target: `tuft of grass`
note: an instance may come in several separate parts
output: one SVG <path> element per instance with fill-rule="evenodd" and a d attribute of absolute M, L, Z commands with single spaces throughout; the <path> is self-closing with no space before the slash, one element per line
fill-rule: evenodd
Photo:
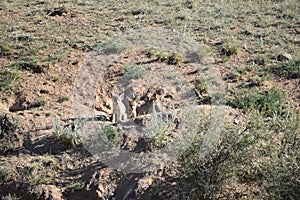
<path fill-rule="evenodd" d="M 167 62 L 167 64 L 172 65 L 180 65 L 185 60 L 183 56 L 178 53 L 174 52 L 169 52 L 164 50 L 152 48 L 152 49 L 145 50 L 144 53 L 149 57 L 153 57 L 157 59 L 158 61 L 163 62 Z"/>
<path fill-rule="evenodd" d="M 288 79 L 300 78 L 300 57 L 285 61 L 282 66 L 275 67 L 274 66 L 272 70 L 274 74 L 284 77 Z"/>
<path fill-rule="evenodd" d="M 13 89 L 13 84 L 16 80 L 20 78 L 21 75 L 20 72 L 7 69 L 0 69 L 0 91 L 5 91 Z"/>
<path fill-rule="evenodd" d="M 202 47 L 201 47 L 198 52 L 199 58 L 200 60 L 206 57 L 211 55 L 212 54 L 212 50 L 211 47 L 210 47 L 206 45 Z"/>
<path fill-rule="evenodd" d="M 198 103 L 205 104 L 210 104 L 212 100 L 212 99 L 209 95 L 208 86 L 206 82 L 202 80 L 198 79 L 200 80 L 195 80 L 195 91 L 197 95 L 200 100 L 200 102 Z"/>
<path fill-rule="evenodd" d="M 47 102 L 46 100 L 43 100 L 35 102 L 29 107 L 35 108 L 44 106 L 48 103 Z"/>
<path fill-rule="evenodd" d="M 15 180 L 17 178 L 18 174 L 16 169 L 15 166 L 7 162 L 5 163 L 4 164 L 0 166 L 0 177 L 3 182 L 7 182 L 13 180 Z"/>
<path fill-rule="evenodd" d="M 86 185 L 84 181 L 74 181 L 72 182 L 71 182 L 69 186 L 67 188 L 64 193 L 68 194 L 69 195 L 75 193 L 77 191 L 83 190 L 84 189 Z"/>
<path fill-rule="evenodd" d="M 28 183 L 31 185 L 36 185 L 41 183 L 45 183 L 49 182 L 50 178 L 47 176 L 47 172 L 45 166 L 44 167 L 43 163 L 33 163 L 35 164 L 31 164 L 27 166 L 26 165 L 27 173 L 26 171 Z"/>
<path fill-rule="evenodd" d="M 222 61 L 225 62 L 229 59 L 229 57 L 233 56 L 233 55 L 237 54 L 239 46 L 239 45 L 236 39 L 232 38 L 226 38 L 221 41 L 221 55 L 223 56 Z"/>
<path fill-rule="evenodd" d="M 184 57 L 177 53 L 174 53 L 174 52 L 170 54 L 168 58 L 167 63 L 170 65 L 179 65 L 184 61 Z"/>
<path fill-rule="evenodd" d="M 129 79 L 137 79 L 141 78 L 146 74 L 146 70 L 142 67 L 138 66 L 134 66 L 129 65 L 125 66 L 125 71 L 124 76 Z"/>
<path fill-rule="evenodd" d="M 124 51 L 125 49 L 125 48 L 121 46 L 112 40 L 107 40 L 109 41 L 106 41 L 102 43 L 97 45 L 97 49 L 98 49 L 103 53 L 107 55 L 116 54 L 118 54 Z"/>
<path fill-rule="evenodd" d="M 61 96 L 59 99 L 60 104 L 61 103 L 66 102 L 70 100 L 70 97 L 66 96 Z"/>
<path fill-rule="evenodd" d="M 0 43 L 0 57 L 4 56 L 8 56 L 13 54 L 15 52 L 13 48 L 13 47 L 10 46 L 8 42 L 1 40 Z"/>
<path fill-rule="evenodd" d="M 176 113 L 172 114 L 171 118 L 169 120 L 169 116 L 167 114 L 157 113 L 155 107 L 155 105 L 153 105 L 152 112 L 150 116 L 146 118 L 145 123 L 145 129 L 149 135 L 146 137 L 148 137 L 146 141 L 150 144 L 148 145 L 153 148 L 158 149 L 165 147 L 169 142 L 173 140 L 173 136 L 172 133 L 174 126 L 174 121 L 176 117 Z"/>

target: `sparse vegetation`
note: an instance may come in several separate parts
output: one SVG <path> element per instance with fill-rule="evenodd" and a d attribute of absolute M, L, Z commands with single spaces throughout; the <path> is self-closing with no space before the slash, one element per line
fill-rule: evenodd
<path fill-rule="evenodd" d="M 276 128 L 258 112 L 254 110 L 249 113 L 250 121 L 245 127 L 227 127 L 227 131 L 222 134 L 221 141 L 209 154 L 204 157 L 199 156 L 199 152 L 202 142 L 201 133 L 197 138 L 194 143 L 182 157 L 183 166 L 183 177 L 186 181 L 186 183 L 191 185 L 190 196 L 193 199 L 217 199 L 223 197 L 227 199 L 251 197 L 257 199 L 265 198 L 278 199 L 296 199 L 299 193 L 299 179 L 294 177 L 299 177 L 299 167 L 297 163 L 299 159 L 299 153 L 298 149 L 300 132 L 299 131 L 299 124 L 295 126 L 295 120 L 299 120 L 299 115 L 287 116 L 278 116 L 273 122 L 278 125 L 286 127 L 283 138 L 278 146 L 269 140 L 273 137 L 280 138 L 280 131 Z M 242 185 L 256 185 L 258 191 L 246 190 Z M 237 189 L 244 192 L 236 194 Z"/>
<path fill-rule="evenodd" d="M 111 40 L 107 40 L 109 41 L 102 43 L 97 46 L 99 50 L 103 53 L 107 55 L 113 54 L 117 54 L 122 52 L 123 50 L 124 52 L 124 47 L 122 47 L 118 44 L 115 42 Z"/>
<path fill-rule="evenodd" d="M 10 70 L 6 69 L 0 69 L 0 91 L 10 90 L 13 89 L 13 84 L 19 77 L 20 79 L 20 73 L 17 71 Z"/>
<path fill-rule="evenodd" d="M 120 138 L 119 139 L 120 134 L 119 132 L 115 130 L 113 126 L 104 126 L 102 129 L 103 134 L 105 135 L 108 140 L 109 141 L 113 143 L 113 144 L 117 144 Z"/>
<path fill-rule="evenodd" d="M 16 179 L 18 175 L 17 171 L 14 165 L 11 164 L 7 162 L 5 163 L 1 166 L 0 167 L 0 177 L 2 181 L 6 182 Z"/>
<path fill-rule="evenodd" d="M 46 183 L 50 180 L 46 173 L 46 169 L 43 165 L 42 163 L 35 163 L 33 164 L 29 164 L 31 165 L 27 166 L 27 179 L 29 184 L 32 185 L 36 185 L 42 183 Z"/>
<path fill-rule="evenodd" d="M 221 52 L 226 56 L 231 56 L 237 53 L 238 51 L 238 46 L 239 46 L 237 41 L 233 38 L 226 38 L 228 39 L 223 39 L 221 43 L 222 45 L 222 47 Z"/>
<path fill-rule="evenodd" d="M 45 106 L 47 103 L 47 101 L 43 100 L 35 102 L 30 106 L 34 108 L 39 107 Z"/>
<path fill-rule="evenodd" d="M 59 102 L 62 102 L 60 103 L 65 102 L 66 102 L 70 100 L 70 97 L 66 96 L 62 96 L 59 98 Z"/>
<path fill-rule="evenodd" d="M 138 66 L 134 66 L 129 65 L 125 66 L 125 71 L 124 76 L 129 79 L 138 79 L 142 77 L 146 74 L 146 70 L 142 67 Z"/>
<path fill-rule="evenodd" d="M 285 77 L 289 79 L 293 79 L 300 78 L 300 59 L 299 57 L 291 60 L 288 60 L 283 62 L 282 66 L 274 67 L 273 70 L 274 73 L 279 76 Z"/>
<path fill-rule="evenodd" d="M 175 112 L 170 118 L 167 114 L 157 113 L 155 109 L 155 105 L 153 105 L 153 110 L 151 114 L 145 121 L 145 129 L 149 135 L 147 135 L 147 141 L 152 148 L 157 149 L 163 148 L 166 145 L 173 139 L 172 132 L 174 129 Z"/>
<path fill-rule="evenodd" d="M 178 53 L 165 51 L 166 50 L 156 49 L 148 49 L 150 50 L 145 50 L 144 52 L 148 57 L 152 57 L 156 59 L 161 62 L 166 62 L 171 65 L 180 65 L 184 61 L 184 57 Z"/>
<path fill-rule="evenodd" d="M 72 194 L 76 192 L 84 189 L 86 184 L 85 183 L 84 181 L 73 181 L 73 183 L 72 181 L 66 190 L 65 193 L 68 194 Z"/>
<path fill-rule="evenodd" d="M 67 144 L 71 144 L 72 146 L 76 146 L 80 144 L 81 144 L 82 133 L 80 130 L 80 126 L 81 126 L 83 122 L 76 121 L 72 122 L 69 124 L 63 124 L 65 123 L 61 121 L 59 117 L 56 117 L 53 122 L 52 127 L 52 133 L 55 138 L 62 142 Z"/>
<path fill-rule="evenodd" d="M 207 84 L 202 80 L 197 80 L 197 72 L 189 68 L 192 63 L 181 55 L 181 50 L 163 49 L 162 44 L 157 44 L 157 48 L 144 50 L 145 55 L 129 54 L 124 55 L 125 48 L 120 41 L 109 39 L 132 30 L 140 31 L 144 27 L 157 29 L 164 28 L 194 39 L 200 47 L 198 53 L 191 47 L 196 59 L 203 59 L 208 56 L 214 57 L 215 63 L 204 65 L 220 72 L 227 90 L 229 110 L 228 118 L 236 117 L 231 124 L 227 124 L 219 141 L 211 152 L 204 157 L 199 156 L 199 150 L 208 127 L 209 116 L 199 119 L 200 130 L 193 144 L 179 161 L 157 172 L 148 172 L 160 181 L 159 187 L 146 198 L 138 196 L 147 189 L 136 188 L 136 197 L 143 199 L 299 199 L 299 156 L 299 98 L 300 94 L 299 85 L 300 72 L 299 51 L 299 0 L 245 1 L 230 0 L 226 1 L 167 0 L 155 1 L 113 1 L 103 0 L 49 1 L 1 0 L 0 8 L 0 110 L 7 110 L 22 97 L 27 103 L 26 110 L 0 114 L 0 196 L 3 200 L 22 199 L 22 194 L 27 194 L 34 199 L 45 199 L 40 194 L 49 195 L 49 199 L 54 198 L 56 186 L 63 199 L 70 199 L 74 196 L 85 199 L 94 198 L 91 194 L 103 199 L 114 199 L 115 187 L 106 192 L 107 188 L 101 189 L 106 181 L 117 186 L 121 181 L 123 174 L 110 171 L 98 161 L 94 161 L 81 145 L 83 136 L 80 131 L 81 121 L 65 122 L 58 118 L 54 120 L 52 128 L 52 138 L 39 124 L 49 126 L 49 116 L 69 114 L 71 101 L 70 91 L 73 86 L 75 75 L 81 65 L 89 65 L 96 54 L 103 54 L 107 56 L 120 55 L 120 68 L 113 74 L 107 74 L 102 83 L 108 81 L 113 84 L 103 88 L 108 93 L 117 88 L 113 85 L 122 75 L 137 82 L 150 73 L 143 63 L 144 59 L 151 64 L 163 65 L 167 64 L 175 70 L 165 76 L 171 82 L 189 74 L 195 75 L 194 88 L 198 99 L 197 104 L 206 104 L 209 108 L 211 100 Z M 147 141 L 157 149 L 161 148 L 173 139 L 168 128 L 152 116 L 156 136 Z M 104 139 L 103 146 L 107 143 L 122 146 L 122 138 L 116 126 L 102 126 L 106 121 L 101 122 L 101 137 L 92 138 L 91 145 L 97 145 L 97 139 Z M 60 164 L 36 160 L 37 156 L 45 157 L 46 154 L 54 158 L 64 158 Z M 48 185 L 55 185 L 54 192 L 46 190 Z M 178 74 L 176 69 L 183 69 L 184 74 Z M 63 148 L 67 145 L 77 146 L 77 148 Z M 39 194 L 35 187 L 44 189 Z M 123 68 L 123 63 L 133 63 Z M 85 187 L 92 192 L 82 192 Z M 149 37 L 160 37 L 159 33 Z M 11 115 L 23 121 L 18 122 Z M 153 182 L 151 188 L 158 186 Z M 233 116 L 236 110 L 239 116 Z M 20 123 L 25 129 L 23 133 Z M 53 137 L 60 142 L 53 141 Z M 179 171 L 179 176 L 174 172 Z M 84 183 L 79 177 L 84 178 Z"/>
<path fill-rule="evenodd" d="M 247 91 L 249 92 L 245 94 L 241 94 L 244 95 L 233 100 L 228 101 L 229 105 L 234 107 L 243 109 L 246 111 L 250 109 L 256 109 L 263 113 L 267 116 L 271 116 L 275 113 L 279 113 L 285 106 L 285 94 L 277 88 L 273 88 L 269 90 L 265 91 L 261 91 L 256 88 L 252 88 L 252 89 Z"/>

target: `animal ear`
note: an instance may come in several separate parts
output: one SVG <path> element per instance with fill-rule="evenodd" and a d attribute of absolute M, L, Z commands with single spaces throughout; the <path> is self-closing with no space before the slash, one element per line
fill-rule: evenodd
<path fill-rule="evenodd" d="M 157 100 L 157 94 L 155 92 L 152 96 L 153 101 L 154 100 Z"/>

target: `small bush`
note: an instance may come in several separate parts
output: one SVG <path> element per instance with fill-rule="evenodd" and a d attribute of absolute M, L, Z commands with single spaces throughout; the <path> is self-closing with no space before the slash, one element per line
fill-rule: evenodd
<path fill-rule="evenodd" d="M 43 100 L 35 102 L 29 107 L 35 108 L 44 106 L 48 103 L 47 102 L 46 100 Z"/>
<path fill-rule="evenodd" d="M 228 104 L 233 107 L 236 108 L 244 109 L 244 111 L 246 111 L 252 109 L 256 109 L 262 112 L 267 116 L 272 116 L 274 112 L 275 113 L 280 111 L 284 106 L 285 100 L 285 95 L 281 90 L 274 88 L 271 89 L 267 91 L 260 91 L 256 88 L 253 88 L 253 89 L 247 92 L 246 94 L 239 98 L 237 97 L 236 99 L 232 100 L 229 99 Z"/>
<path fill-rule="evenodd" d="M 203 138 L 198 136 L 191 147 L 188 150 L 182 157 L 181 160 L 184 168 L 182 176 L 186 183 L 191 186 L 190 195 L 191 199 L 217 199 L 221 196 L 231 195 L 223 188 L 226 187 L 232 187 L 230 184 L 230 180 L 234 177 L 244 180 L 244 182 L 250 180 L 256 180 L 260 178 L 259 169 L 251 167 L 251 161 L 255 154 L 252 152 L 256 151 L 250 147 L 253 146 L 259 141 L 258 137 L 249 131 L 245 131 L 241 132 L 237 129 L 227 127 L 227 130 L 221 138 L 219 143 L 204 157 L 202 157 L 199 150 L 203 144 Z M 247 170 L 247 166 L 251 169 L 251 171 Z"/>
<path fill-rule="evenodd" d="M 98 50 L 99 48 L 101 52 L 107 55 L 116 54 L 118 54 L 124 51 L 125 50 L 124 47 L 123 47 L 111 40 L 109 40 L 103 43 L 99 44 L 98 45 Z"/>
<path fill-rule="evenodd" d="M 5 182 L 6 182 L 16 179 L 16 178 L 18 174 L 16 168 L 11 164 L 7 162 L 4 165 L 0 166 L 0 179 Z"/>
<path fill-rule="evenodd" d="M 237 53 L 238 51 L 239 44 L 238 43 L 235 39 L 231 38 L 226 38 L 228 39 L 223 39 L 221 42 L 222 46 L 221 51 L 222 54 L 226 56 L 231 56 Z"/>
<path fill-rule="evenodd" d="M 44 167 L 43 163 L 36 163 L 32 164 L 28 164 L 28 166 L 26 166 L 27 171 L 26 174 L 27 179 L 29 184 L 32 185 L 36 185 L 42 183 L 46 183 L 51 179 L 47 176 L 47 172 L 45 166 Z"/>
<path fill-rule="evenodd" d="M 141 78 L 145 75 L 146 71 L 145 69 L 139 66 L 125 66 L 125 72 L 124 76 L 129 79 L 137 79 Z"/>
<path fill-rule="evenodd" d="M 0 40 L 0 57 L 5 56 L 12 55 L 14 53 L 14 49 L 8 44 L 8 42 Z"/>
<path fill-rule="evenodd" d="M 112 126 L 104 126 L 102 129 L 104 135 L 107 137 L 108 141 L 112 142 L 113 144 L 117 144 L 118 142 L 119 137 L 120 133 L 113 128 Z"/>
<path fill-rule="evenodd" d="M 299 149 L 300 141 L 300 127 L 299 123 L 300 115 L 292 112 L 286 112 L 273 118 L 273 121 L 268 120 L 256 110 L 247 113 L 249 122 L 241 127 L 227 127 L 225 132 L 221 135 L 220 140 L 210 152 L 204 158 L 200 153 L 201 146 L 203 143 L 203 131 L 207 130 L 208 124 L 200 131 L 192 145 L 181 158 L 182 167 L 182 178 L 189 187 L 189 197 L 192 199 L 258 199 L 297 199 L 299 195 L 299 185 L 300 169 L 299 165 L 300 155 Z M 255 186 L 256 190 L 249 190 L 246 188 L 253 188 Z M 280 132 L 284 133 L 283 137 L 280 137 Z"/>
<path fill-rule="evenodd" d="M 300 186 L 299 182 L 300 172 L 300 153 L 299 149 L 300 145 L 300 115 L 292 112 L 283 117 L 277 116 L 273 120 L 273 126 L 272 128 L 279 132 L 283 132 L 283 136 L 280 142 L 280 146 L 273 144 L 273 148 L 270 150 L 274 153 L 271 159 L 265 161 L 263 167 L 262 165 L 262 170 L 265 171 L 264 177 L 265 177 L 266 186 L 264 196 L 269 199 L 298 199 L 300 192 Z"/>
<path fill-rule="evenodd" d="M 146 131 L 148 135 L 146 136 L 148 137 L 146 141 L 151 145 L 149 146 L 158 149 L 165 147 L 169 142 L 173 140 L 172 132 L 174 129 L 174 121 L 176 117 L 176 113 L 172 114 L 172 116 L 168 116 L 167 114 L 157 113 L 155 109 L 155 105 L 153 105 L 153 109 L 151 115 L 145 119 L 144 125 L 145 127 L 145 131 Z"/>

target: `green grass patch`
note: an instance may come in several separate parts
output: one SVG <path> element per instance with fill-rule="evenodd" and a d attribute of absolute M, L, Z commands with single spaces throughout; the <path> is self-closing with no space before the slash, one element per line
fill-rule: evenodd
<path fill-rule="evenodd" d="M 78 191 L 80 191 L 84 189 L 86 185 L 84 181 L 74 181 L 70 183 L 64 192 L 66 194 L 72 194 Z"/>
<path fill-rule="evenodd" d="M 66 102 L 70 100 L 70 97 L 66 96 L 61 96 L 58 101 L 61 103 Z"/>
<path fill-rule="evenodd" d="M 3 164 L 0 167 L 0 177 L 3 182 L 6 182 L 16 179 L 18 175 L 16 168 L 11 164 L 7 162 Z"/>
<path fill-rule="evenodd" d="M 174 52 L 170 52 L 160 49 L 153 48 L 151 49 L 145 50 L 144 53 L 150 58 L 152 57 L 156 59 L 161 62 L 167 62 L 167 64 L 172 65 L 179 65 L 184 61 L 184 57 L 178 53 Z"/>
<path fill-rule="evenodd" d="M 19 71 L 17 71 L 6 69 L 0 69 L 0 91 L 12 90 L 14 82 L 21 77 L 21 75 Z"/>
<path fill-rule="evenodd" d="M 228 102 L 229 105 L 235 108 L 244 109 L 244 111 L 254 109 L 258 110 L 263 113 L 267 116 L 271 116 L 275 113 L 279 113 L 286 103 L 285 96 L 284 92 L 276 88 L 273 88 L 267 91 L 261 91 L 256 88 L 251 88 L 253 89 L 250 89 L 246 92 L 240 92 L 241 94 L 234 99 L 229 99 Z"/>
<path fill-rule="evenodd" d="M 119 140 L 120 133 L 119 132 L 115 130 L 113 126 L 104 126 L 102 129 L 103 133 L 106 137 L 108 140 L 109 141 L 113 143 L 113 144 L 117 144 Z"/>

